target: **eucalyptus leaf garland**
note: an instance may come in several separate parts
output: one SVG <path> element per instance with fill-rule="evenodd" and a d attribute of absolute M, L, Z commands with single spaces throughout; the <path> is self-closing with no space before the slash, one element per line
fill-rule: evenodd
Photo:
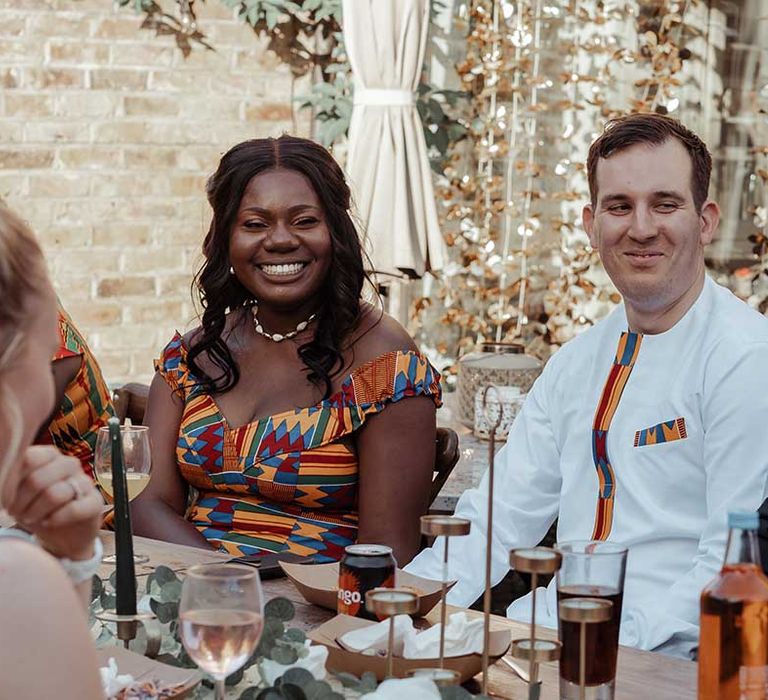
<path fill-rule="evenodd" d="M 347 697 L 360 697 L 376 691 L 378 683 L 374 673 L 366 672 L 359 678 L 350 673 L 338 672 L 333 674 L 337 685 L 347 692 L 342 695 L 328 682 L 316 679 L 308 670 L 300 667 L 290 667 L 271 685 L 247 685 L 237 700 L 343 700 Z M 257 649 L 242 668 L 227 678 L 226 684 L 231 688 L 244 684 L 245 671 L 268 658 L 282 665 L 290 666 L 308 655 L 305 633 L 301 629 L 285 626 L 295 617 L 295 606 L 286 598 L 277 597 L 268 601 L 264 608 L 264 629 Z M 178 615 L 182 584 L 181 580 L 171 568 L 161 565 L 148 575 L 138 608 L 152 609 L 162 626 L 163 636 L 158 661 L 177 667 L 196 669 L 196 665 L 186 652 L 179 637 Z M 96 644 L 100 647 L 120 645 L 112 624 L 100 622 L 95 616 L 103 609 L 114 609 L 114 574 L 105 581 L 98 576 L 93 577 L 89 622 L 96 633 Z M 463 687 L 440 688 L 441 699 L 446 700 L 490 700 L 485 696 L 472 694 Z M 200 699 L 209 697 L 212 683 L 205 679 L 194 697 Z"/>
<path fill-rule="evenodd" d="M 165 566 L 158 566 L 147 578 L 139 607 L 152 610 L 162 627 L 163 635 L 158 661 L 178 667 L 195 668 L 195 664 L 185 651 L 179 636 L 178 616 L 182 582 L 173 570 Z M 287 598 L 274 598 L 266 603 L 264 611 L 264 629 L 257 649 L 244 666 L 226 680 L 228 687 L 243 684 L 246 670 L 266 659 L 288 666 L 307 656 L 306 636 L 302 630 L 285 626 L 295 617 L 295 608 Z M 329 683 L 315 680 L 311 673 L 301 668 L 289 668 L 286 674 L 277 679 L 274 687 L 248 686 L 240 697 L 248 699 L 269 697 L 305 700 L 333 700 L 344 697 L 335 692 Z M 115 602 L 114 575 L 105 581 L 94 575 L 92 583 L 90 622 L 96 633 L 96 646 L 118 645 L 112 624 L 97 621 L 96 613 L 104 609 L 113 609 Z M 211 684 L 204 680 L 205 687 L 210 688 Z"/>

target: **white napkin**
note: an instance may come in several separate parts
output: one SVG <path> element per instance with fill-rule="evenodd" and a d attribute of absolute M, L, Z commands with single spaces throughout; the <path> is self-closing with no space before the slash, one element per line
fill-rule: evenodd
<path fill-rule="evenodd" d="M 422 677 L 414 677 L 402 679 L 389 679 L 382 682 L 374 692 L 363 695 L 360 700 L 440 700 L 441 696 L 439 690 L 432 680 Z"/>
<path fill-rule="evenodd" d="M 469 621 L 464 612 L 451 614 L 446 625 L 444 653 L 446 657 L 452 657 L 475 653 L 482 653 L 484 630 L 483 619 L 479 618 Z M 405 639 L 403 657 L 412 659 L 423 658 L 439 658 L 440 625 L 438 624 Z"/>
<path fill-rule="evenodd" d="M 412 619 L 406 615 L 397 615 L 395 621 L 393 652 L 394 656 L 412 659 L 439 658 L 440 624 L 434 625 L 424 631 L 418 632 L 414 629 Z M 446 625 L 445 642 L 445 657 L 452 657 L 475 653 L 482 653 L 483 643 L 483 619 L 479 618 L 469 621 L 464 612 L 451 614 Z M 345 633 L 339 639 L 339 643 L 345 648 L 353 652 L 373 654 L 387 651 L 389 627 L 389 620 L 385 620 L 380 623 Z"/>
<path fill-rule="evenodd" d="M 283 665 L 271 659 L 264 658 L 261 662 L 246 669 L 244 677 L 247 682 L 252 685 L 259 685 L 262 680 L 269 685 L 273 685 L 276 679 L 281 676 L 290 668 L 302 668 L 310 672 L 316 680 L 324 680 L 327 674 L 325 665 L 328 655 L 328 648 L 321 645 L 312 645 L 308 639 L 305 643 L 309 655 L 300 659 L 295 663 L 289 666 Z"/>
<path fill-rule="evenodd" d="M 379 651 L 387 652 L 390 621 L 387 619 L 381 622 L 345 633 L 339 639 L 339 643 L 348 650 L 360 653 L 368 652 L 373 654 Z M 413 622 L 410 616 L 402 614 L 394 617 L 394 630 L 393 655 L 402 657 L 405 641 L 416 635 L 413 626 Z"/>
<path fill-rule="evenodd" d="M 111 656 L 108 661 L 108 666 L 100 668 L 101 681 L 105 694 L 107 698 L 112 698 L 125 688 L 133 684 L 135 680 L 132 675 L 128 674 L 119 675 L 116 660 Z"/>

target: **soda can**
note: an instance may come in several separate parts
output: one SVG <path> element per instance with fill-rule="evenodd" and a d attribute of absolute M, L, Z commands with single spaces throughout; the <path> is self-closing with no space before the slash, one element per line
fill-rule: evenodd
<path fill-rule="evenodd" d="M 378 619 L 365 609 L 365 595 L 367 591 L 380 587 L 394 588 L 396 564 L 391 547 L 375 544 L 354 544 L 346 547 L 344 556 L 339 564 L 339 575 L 337 613 L 373 620 Z"/>

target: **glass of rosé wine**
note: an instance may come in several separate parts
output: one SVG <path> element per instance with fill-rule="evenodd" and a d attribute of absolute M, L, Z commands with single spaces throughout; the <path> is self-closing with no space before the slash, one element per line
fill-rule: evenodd
<path fill-rule="evenodd" d="M 181 641 L 191 659 L 214 679 L 216 700 L 223 700 L 225 696 L 225 679 L 244 665 L 256 649 L 264 627 L 264 606 L 262 589 L 257 569 L 234 564 L 211 564 L 190 567 L 183 582 L 179 613 L 179 625 Z"/>

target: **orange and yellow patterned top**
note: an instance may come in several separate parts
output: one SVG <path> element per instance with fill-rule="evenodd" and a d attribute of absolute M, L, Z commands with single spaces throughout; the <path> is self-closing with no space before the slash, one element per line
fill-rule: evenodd
<path fill-rule="evenodd" d="M 340 560 L 346 546 L 356 541 L 358 516 L 357 511 L 358 459 L 352 440 L 342 440 L 358 430 L 369 417 L 383 411 L 389 404 L 418 395 L 429 396 L 439 407 L 441 392 L 438 371 L 418 352 L 393 350 L 357 367 L 343 382 L 340 391 L 312 407 L 292 409 L 231 429 L 212 396 L 204 391 L 187 366 L 187 354 L 180 335 L 176 334 L 155 365 L 170 387 L 183 398 L 184 406 L 175 455 L 182 476 L 199 494 L 187 517 L 212 544 L 237 556 L 283 551 L 311 557 L 318 563 Z"/>
<path fill-rule="evenodd" d="M 58 311 L 59 333 L 59 348 L 53 358 L 54 361 L 75 356 L 82 357 L 81 366 L 76 376 L 66 388 L 62 404 L 48 427 L 51 442 L 64 453 L 78 458 L 86 474 L 93 478 L 93 456 L 98 431 L 114 413 L 109 389 L 103 378 L 100 368 L 83 337 L 79 332 L 65 310 L 60 305 Z"/>

